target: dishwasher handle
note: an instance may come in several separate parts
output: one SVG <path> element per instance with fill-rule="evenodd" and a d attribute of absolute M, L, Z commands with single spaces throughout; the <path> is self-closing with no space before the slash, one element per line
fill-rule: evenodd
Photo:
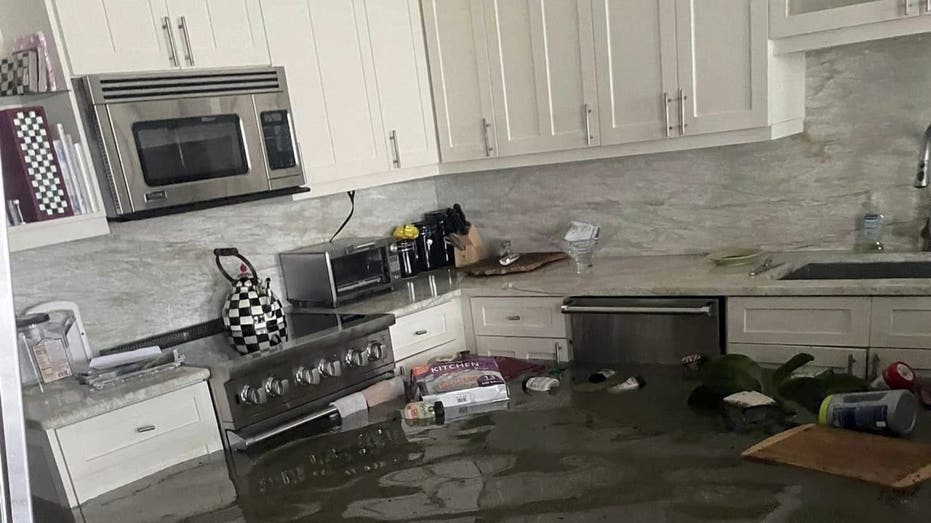
<path fill-rule="evenodd" d="M 710 304 L 698 307 L 681 307 L 671 306 L 667 307 L 657 306 L 579 306 L 568 304 L 560 306 L 563 314 L 595 313 L 608 314 L 663 314 L 686 315 L 699 315 L 712 316 L 712 307 Z"/>

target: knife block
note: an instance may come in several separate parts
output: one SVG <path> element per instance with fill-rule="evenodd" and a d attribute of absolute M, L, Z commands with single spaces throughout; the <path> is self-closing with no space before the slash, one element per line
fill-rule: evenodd
<path fill-rule="evenodd" d="M 468 235 L 464 237 L 465 250 L 455 249 L 455 266 L 458 268 L 473 264 L 489 257 L 489 253 L 476 226 L 472 225 L 469 229 Z"/>

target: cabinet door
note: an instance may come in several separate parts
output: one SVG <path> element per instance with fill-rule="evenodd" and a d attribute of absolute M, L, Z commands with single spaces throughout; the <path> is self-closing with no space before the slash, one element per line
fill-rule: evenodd
<path fill-rule="evenodd" d="M 447 162 L 473 159 L 496 155 L 496 140 L 491 97 L 488 55 L 484 37 L 485 31 L 481 0 L 423 0 L 422 4 L 438 132 L 441 161 Z"/>
<path fill-rule="evenodd" d="M 867 348 L 809 346 L 811 345 L 768 345 L 758 344 L 728 343 L 727 354 L 741 354 L 751 358 L 762 366 L 776 368 L 783 364 L 799 353 L 809 353 L 814 359 L 803 367 L 803 371 L 812 370 L 817 371 L 828 369 L 860 377 L 866 377 L 867 369 Z"/>
<path fill-rule="evenodd" d="M 675 13 L 675 0 L 594 0 L 593 15 L 598 88 L 601 143 L 605 145 L 658 139 L 673 134 L 675 130 L 676 107 L 674 98 L 678 84 L 677 77 Z"/>
<path fill-rule="evenodd" d="M 888 348 L 875 348 L 871 347 L 869 350 L 869 368 L 867 377 L 871 380 L 876 378 L 880 373 L 893 363 L 898 362 L 903 362 L 909 365 L 920 376 L 926 378 L 931 376 L 931 350 Z"/>
<path fill-rule="evenodd" d="M 420 5 L 418 0 L 366 0 L 365 4 L 385 135 L 388 142 L 392 168 L 400 168 L 436 164 L 438 160 L 435 122 L 432 104 Z"/>
<path fill-rule="evenodd" d="M 680 90 L 678 94 L 681 123 L 680 132 L 687 135 L 735 130 L 764 126 L 767 120 L 766 92 L 768 42 L 767 6 L 764 0 L 677 0 L 677 15 L 679 83 Z"/>
<path fill-rule="evenodd" d="M 64 38 L 72 75 L 169 69 L 180 65 L 180 51 L 164 0 L 55 0 L 56 13 Z M 175 49 L 170 45 L 175 42 Z"/>
<path fill-rule="evenodd" d="M 597 100 L 590 0 L 483 0 L 490 60 L 498 154 L 504 156 L 583 147 L 597 144 Z"/>
<path fill-rule="evenodd" d="M 362 1 L 294 0 L 264 0 L 262 5 L 272 63 L 286 68 L 297 136 L 311 189 L 317 183 L 349 178 L 388 170 L 387 151 L 376 90 L 376 84 Z"/>
<path fill-rule="evenodd" d="M 870 346 L 927 349 L 931 349 L 931 298 L 927 297 L 878 297 L 872 299 L 870 338 Z"/>
<path fill-rule="evenodd" d="M 727 299 L 727 338 L 729 343 L 804 345 L 855 347 L 868 347 L 870 340 L 870 299 L 865 297 L 737 297 Z"/>
<path fill-rule="evenodd" d="M 770 35 L 775 38 L 811 33 L 919 15 L 922 8 L 920 0 L 770 0 Z"/>
<path fill-rule="evenodd" d="M 266 65 L 270 63 L 259 0 L 167 0 L 169 12 L 177 30 L 179 50 L 184 67 L 223 67 L 257 65 Z"/>

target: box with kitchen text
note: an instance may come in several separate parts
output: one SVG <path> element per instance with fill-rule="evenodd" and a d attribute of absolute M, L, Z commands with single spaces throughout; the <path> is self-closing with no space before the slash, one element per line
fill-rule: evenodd
<path fill-rule="evenodd" d="M 466 360 L 431 364 L 415 367 L 411 371 L 413 388 L 416 396 L 428 403 L 439 401 L 447 408 L 468 405 L 475 405 L 507 400 L 509 396 L 507 385 L 494 359 L 490 357 L 478 357 Z"/>

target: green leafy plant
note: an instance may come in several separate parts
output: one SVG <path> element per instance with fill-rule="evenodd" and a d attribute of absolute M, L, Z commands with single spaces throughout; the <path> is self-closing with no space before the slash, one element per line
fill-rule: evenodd
<path fill-rule="evenodd" d="M 795 371 L 814 360 L 813 355 L 806 353 L 798 353 L 772 372 L 765 371 L 752 359 L 743 355 L 729 354 L 707 362 L 702 366 L 700 376 L 701 385 L 692 391 L 689 397 L 689 405 L 698 408 L 716 408 L 720 406 L 725 396 L 743 391 L 757 391 L 774 398 L 783 410 L 791 411 L 786 402 L 794 402 L 815 413 L 825 397 L 830 394 L 867 390 L 866 380 L 854 376 L 826 371 L 812 377 L 791 375 Z"/>

